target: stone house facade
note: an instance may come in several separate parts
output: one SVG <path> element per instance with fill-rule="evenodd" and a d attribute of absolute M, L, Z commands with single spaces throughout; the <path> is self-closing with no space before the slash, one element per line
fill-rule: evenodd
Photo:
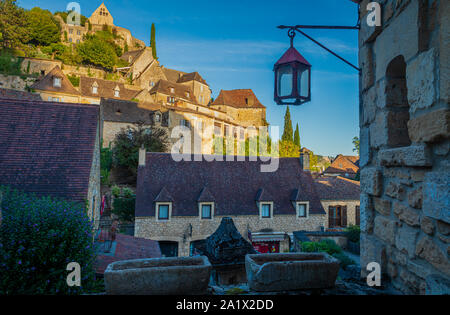
<path fill-rule="evenodd" d="M 450 178 L 450 112 L 449 107 L 450 1 L 405 0 L 401 1 L 377 1 L 382 7 L 382 26 L 369 27 L 366 21 L 368 13 L 366 8 L 369 1 L 360 1 L 361 29 L 359 33 L 359 57 L 362 70 L 360 78 L 361 202 L 361 267 L 364 276 L 368 262 L 376 262 L 381 264 L 384 283 L 390 283 L 397 289 L 408 294 L 441 293 L 450 293 L 450 200 L 449 196 Z"/>
<path fill-rule="evenodd" d="M 327 218 L 314 186 L 313 180 L 308 171 L 303 171 L 297 158 L 279 159 L 279 169 L 273 173 L 262 173 L 260 169 L 262 161 L 216 161 L 208 162 L 201 157 L 196 161 L 198 157 L 192 156 L 193 161 L 176 162 L 170 154 L 141 152 L 138 173 L 135 219 L 135 236 L 159 241 L 162 252 L 167 254 L 168 248 L 172 248 L 172 255 L 181 256 L 189 256 L 195 249 L 195 242 L 206 239 L 217 229 L 223 217 L 231 217 L 242 236 L 253 241 L 254 247 L 269 246 L 271 251 L 283 252 L 289 250 L 291 234 L 299 230 L 318 231 L 325 226 Z"/>

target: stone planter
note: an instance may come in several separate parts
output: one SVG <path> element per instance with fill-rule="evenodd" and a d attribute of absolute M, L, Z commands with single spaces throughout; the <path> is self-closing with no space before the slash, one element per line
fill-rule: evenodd
<path fill-rule="evenodd" d="M 146 259 L 121 261 L 110 264 L 105 271 L 104 277 L 106 290 L 107 294 L 116 295 L 186 295 L 205 294 L 209 283 L 211 270 L 211 265 L 206 257 L 202 256 L 198 257 L 168 258 Z"/>
<path fill-rule="evenodd" d="M 276 292 L 293 290 L 312 289 L 329 288 L 334 287 L 340 266 L 338 260 L 325 253 L 287 253 L 285 254 L 273 254 L 247 255 L 245 260 L 247 277 L 249 288 L 255 291 Z"/>

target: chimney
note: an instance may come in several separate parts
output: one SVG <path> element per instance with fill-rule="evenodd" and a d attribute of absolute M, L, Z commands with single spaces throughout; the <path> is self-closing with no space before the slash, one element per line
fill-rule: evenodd
<path fill-rule="evenodd" d="M 139 150 L 139 167 L 145 167 L 146 163 L 146 150 L 143 145 Z"/>
<path fill-rule="evenodd" d="M 301 152 L 300 157 L 300 165 L 303 171 L 310 171 L 310 157 L 308 153 L 306 152 Z"/>

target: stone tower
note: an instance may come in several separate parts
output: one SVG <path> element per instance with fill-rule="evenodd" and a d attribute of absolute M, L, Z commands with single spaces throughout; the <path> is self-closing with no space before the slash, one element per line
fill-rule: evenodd
<path fill-rule="evenodd" d="M 104 3 L 102 3 L 93 13 L 89 19 L 90 23 L 94 25 L 103 25 L 114 26 L 113 22 L 113 18 L 112 16 L 106 7 Z"/>

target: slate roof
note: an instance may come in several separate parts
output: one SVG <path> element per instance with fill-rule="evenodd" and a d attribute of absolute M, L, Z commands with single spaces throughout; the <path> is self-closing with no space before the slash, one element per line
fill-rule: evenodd
<path fill-rule="evenodd" d="M 203 84 L 207 85 L 207 83 L 206 82 L 198 72 L 191 72 L 193 73 L 189 73 L 182 75 L 182 77 L 176 82 L 181 83 L 192 81 L 197 81 Z"/>
<path fill-rule="evenodd" d="M 74 201 L 84 202 L 87 197 L 89 181 L 94 152 L 99 116 L 99 107 L 95 105 L 56 103 L 37 101 L 25 101 L 0 99 L 0 185 L 8 185 L 27 192 L 33 192 L 39 195 L 48 195 Z"/>
<path fill-rule="evenodd" d="M 274 208 L 274 215 L 281 214 L 290 214 L 295 215 L 296 211 L 291 201 L 292 192 L 300 187 L 300 200 L 309 201 L 311 214 L 325 214 L 324 210 L 314 187 L 313 180 L 310 174 L 301 170 L 299 159 L 295 158 L 280 158 L 278 171 L 271 173 L 262 173 L 260 168 L 262 164 L 267 164 L 260 161 L 254 162 L 247 161 L 243 162 L 214 161 L 209 163 L 204 159 L 198 163 L 192 156 L 192 161 L 175 162 L 170 154 L 160 153 L 146 153 L 146 167 L 140 167 L 138 171 L 136 209 L 135 213 L 137 217 L 155 216 L 155 200 L 164 188 L 173 200 L 172 211 L 172 216 L 198 216 L 198 199 L 205 186 L 215 198 L 215 215 L 259 215 L 259 210 L 256 202 L 258 191 L 262 189 L 267 196 L 273 196 Z"/>
<path fill-rule="evenodd" d="M 360 182 L 341 177 L 321 177 L 314 180 L 315 187 L 318 194 L 321 200 L 360 200 Z"/>
<path fill-rule="evenodd" d="M 80 90 L 82 95 L 88 97 L 99 97 L 113 99 L 130 100 L 136 97 L 141 91 L 134 90 L 125 88 L 125 84 L 118 82 L 86 77 L 80 77 Z M 96 94 L 93 93 L 92 87 L 95 82 L 98 86 L 98 93 Z M 114 92 L 117 86 L 120 90 L 119 97 L 115 97 Z"/>
<path fill-rule="evenodd" d="M 198 103 L 192 91 L 188 86 L 178 83 L 168 82 L 170 81 L 164 80 L 159 80 L 155 86 L 150 90 L 150 94 L 156 93 L 156 92 L 170 96 L 181 98 L 189 101 L 194 104 Z M 174 93 L 170 92 L 172 87 L 174 89 Z M 189 97 L 188 97 L 186 93 L 189 93 Z"/>
<path fill-rule="evenodd" d="M 180 71 L 163 67 L 163 71 L 168 81 L 172 82 L 173 83 L 177 83 L 180 78 L 187 73 Z"/>
<path fill-rule="evenodd" d="M 52 70 L 39 81 L 38 81 L 31 86 L 31 89 L 63 93 L 74 95 L 79 95 L 80 93 L 73 86 L 69 79 L 65 75 L 59 67 L 60 66 L 55 66 Z M 61 87 L 54 87 L 54 78 L 61 78 Z"/>
<path fill-rule="evenodd" d="M 39 101 L 43 99 L 40 96 L 40 94 L 21 91 L 9 89 L 0 88 L 0 98 L 19 100 L 30 100 Z"/>
<path fill-rule="evenodd" d="M 102 98 L 100 104 L 102 111 L 104 121 L 115 122 L 132 123 L 143 122 L 147 124 L 151 123 L 150 115 L 152 112 L 151 110 L 140 108 L 138 103 L 130 101 L 113 99 L 106 99 Z"/>
<path fill-rule="evenodd" d="M 265 106 L 261 104 L 254 93 L 251 89 L 238 89 L 236 90 L 221 90 L 219 95 L 212 105 L 225 105 L 237 108 L 265 108 Z M 245 100 L 250 98 L 254 99 L 253 100 L 253 105 L 247 104 Z"/>
<path fill-rule="evenodd" d="M 325 171 L 324 173 L 333 174 L 353 174 L 353 175 L 357 173 L 359 169 L 359 157 L 355 156 L 349 156 L 339 155 Z"/>
<path fill-rule="evenodd" d="M 103 274 L 109 264 L 117 261 L 152 258 L 161 258 L 161 253 L 158 241 L 156 241 L 120 234 L 116 234 L 114 253 L 108 254 L 100 254 L 97 256 L 95 265 L 97 274 Z"/>

